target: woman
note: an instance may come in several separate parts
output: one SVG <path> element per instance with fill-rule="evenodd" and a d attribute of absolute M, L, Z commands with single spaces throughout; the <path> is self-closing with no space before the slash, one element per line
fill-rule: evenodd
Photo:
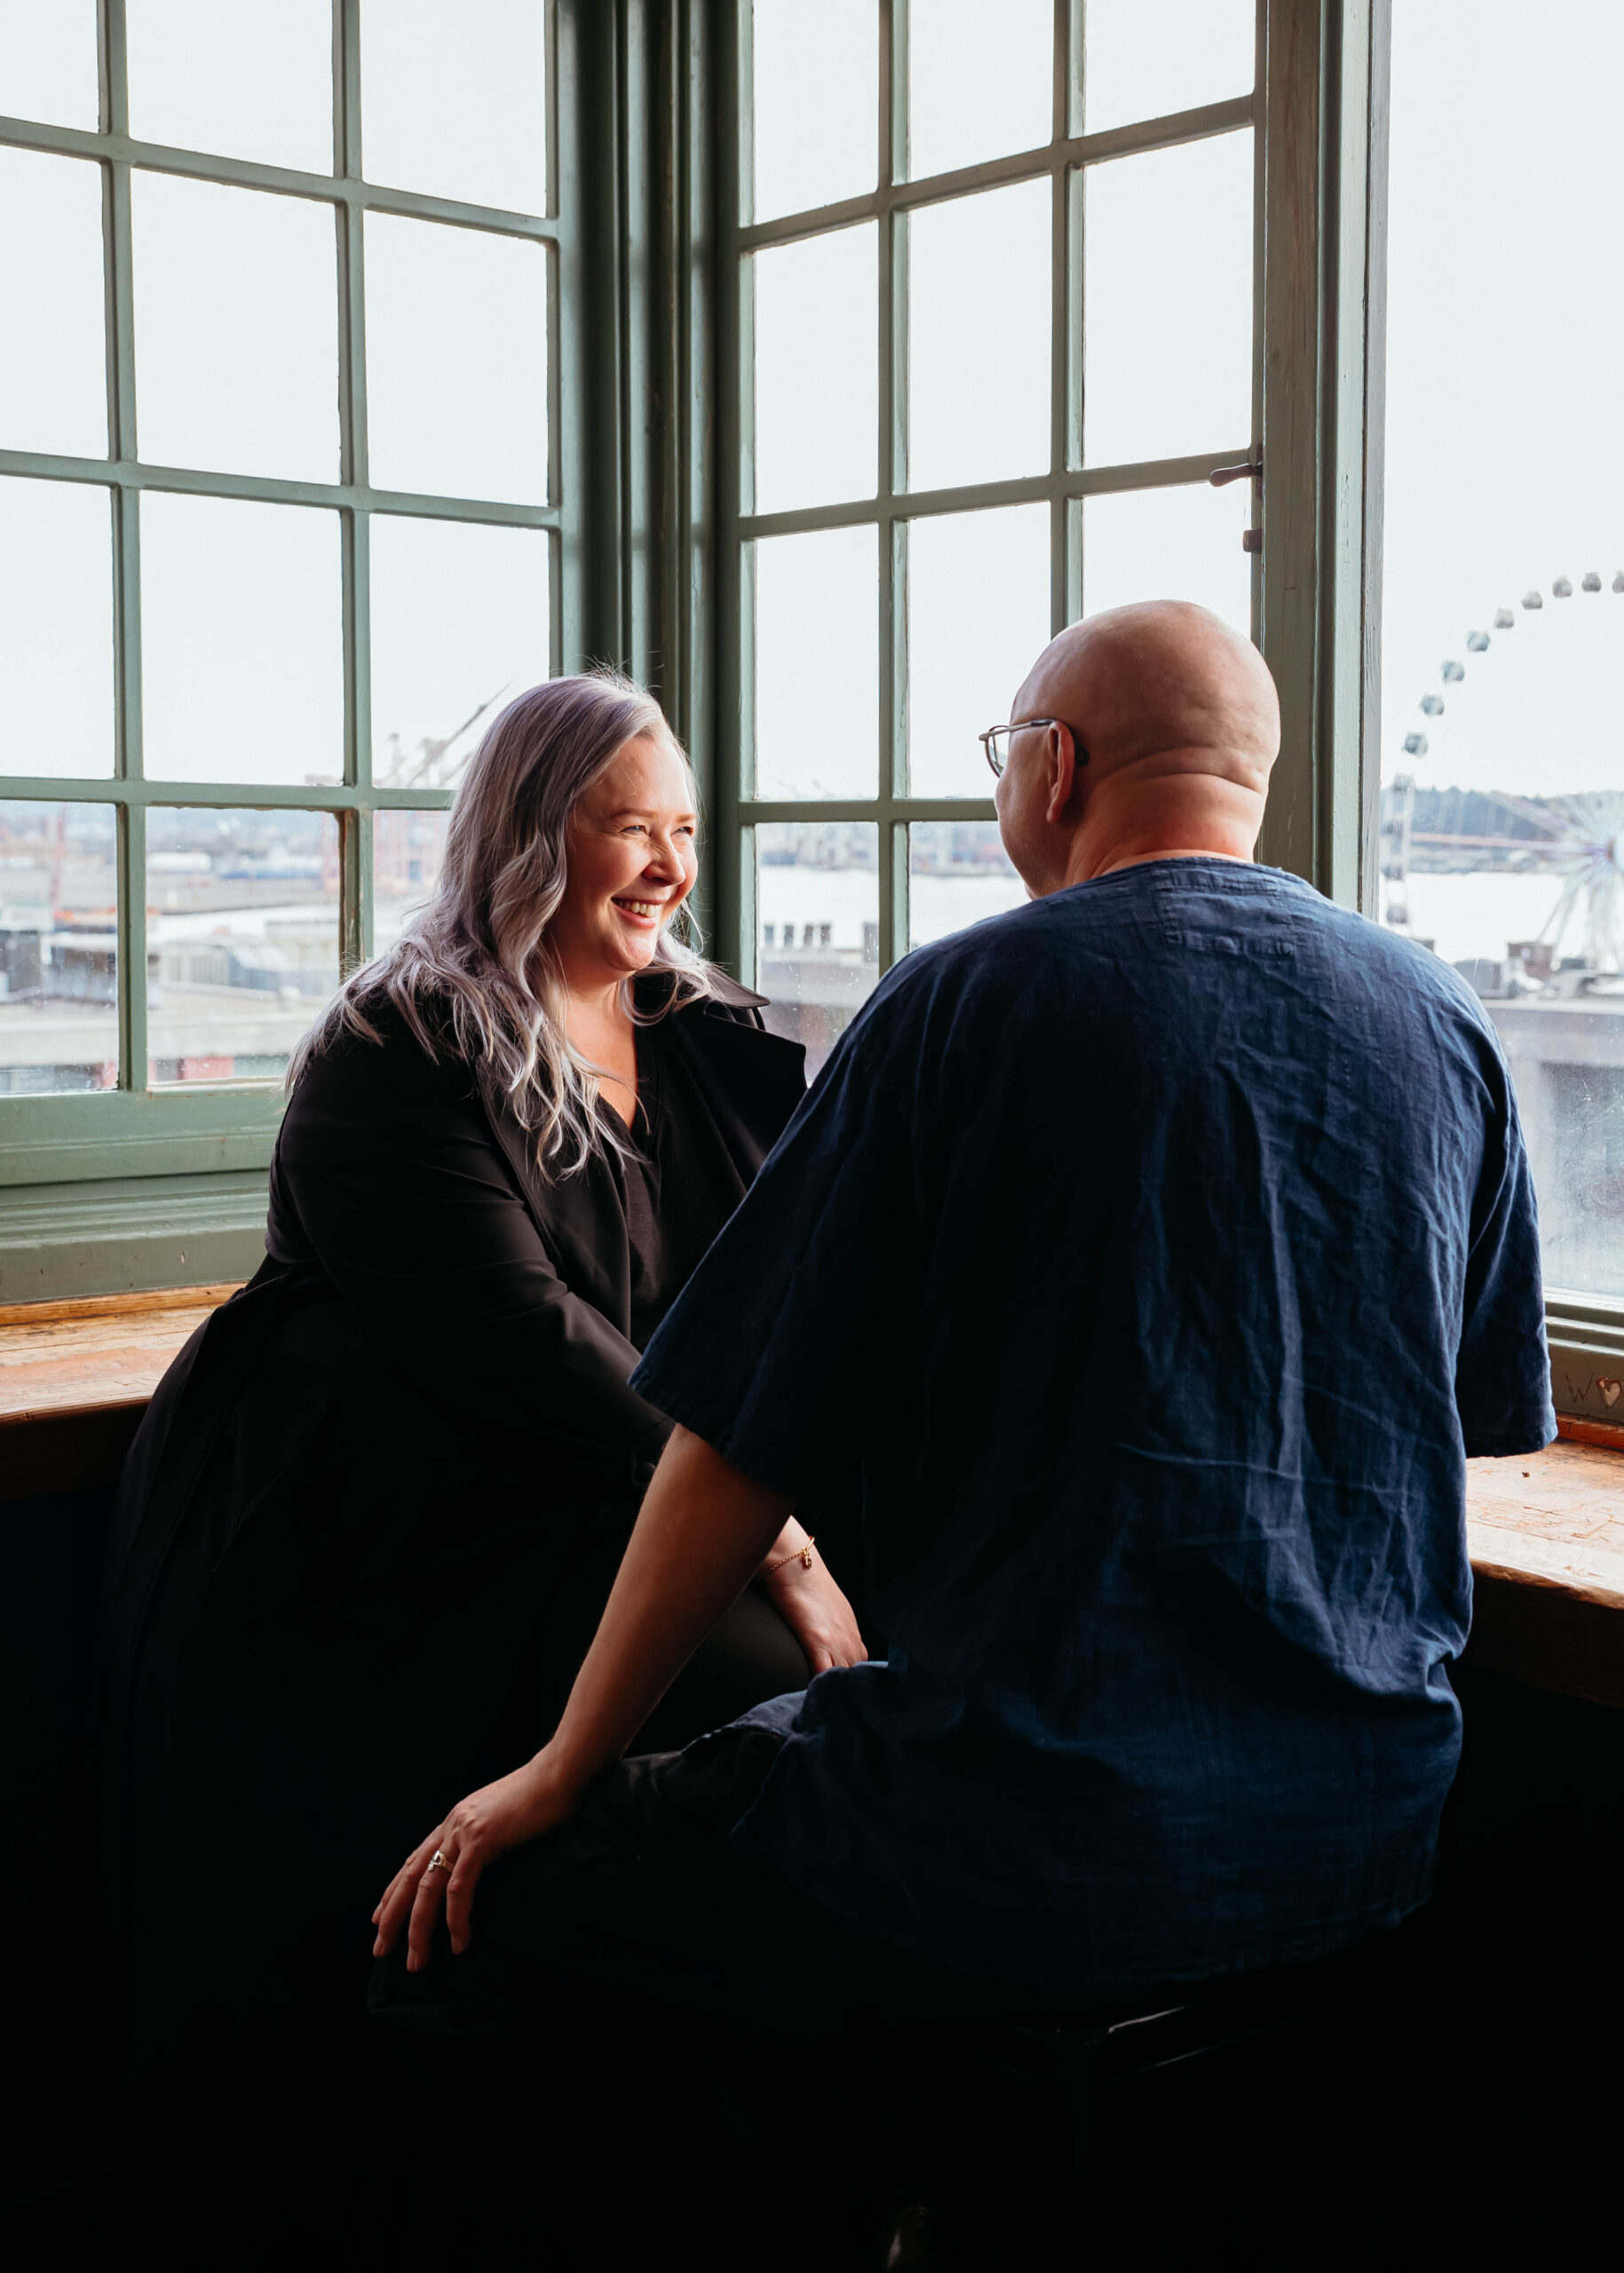
<path fill-rule="evenodd" d="M 284 1941 L 313 1925 L 300 1889 L 318 1888 L 331 1916 L 364 1921 L 379 1879 L 424 1820 L 551 1731 L 594 1629 L 669 1424 L 626 1386 L 639 1350 L 742 1193 L 804 1091 L 800 1048 L 764 1031 L 756 997 L 701 961 L 677 936 L 696 872 L 693 781 L 652 698 L 618 679 L 591 675 L 537 686 L 507 707 L 483 741 L 456 802 L 437 897 L 392 949 L 352 979 L 297 1053 L 272 1173 L 265 1264 L 183 1350 L 153 1400 L 120 1485 L 105 1581 L 104 1821 L 114 1902 L 146 1956 L 204 1956 L 219 1893 L 262 1883 Z M 747 1595 L 647 1729 L 650 1746 L 678 1742 L 864 1651 L 848 1604 L 791 1521 Z"/>

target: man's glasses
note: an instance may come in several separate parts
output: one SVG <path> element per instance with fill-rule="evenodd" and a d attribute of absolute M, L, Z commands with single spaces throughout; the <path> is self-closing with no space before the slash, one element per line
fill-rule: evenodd
<path fill-rule="evenodd" d="M 1007 764 L 1013 734 L 1028 729 L 1063 725 L 1066 723 L 1051 717 L 1037 717 L 990 727 L 978 736 L 994 776 L 1002 777 Z M 1073 729 L 1073 733 L 1075 763 L 1080 765 L 1087 763 L 1088 754 L 1077 740 Z"/>

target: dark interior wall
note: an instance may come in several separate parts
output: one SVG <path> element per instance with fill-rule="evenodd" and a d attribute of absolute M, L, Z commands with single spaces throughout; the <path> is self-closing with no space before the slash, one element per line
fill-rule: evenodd
<path fill-rule="evenodd" d="M 1593 2063 L 1611 2060 L 1621 2010 L 1615 1915 L 1624 1860 L 1624 1711 L 1531 1688 L 1467 1664 L 1455 1673 L 1467 1729 L 1462 1769 L 1446 1812 L 1438 1887 L 1407 1976 L 1414 2042 L 1391 2053 L 1395 2090 L 1417 2057 L 1432 2062 L 1456 2117 L 1485 2138 L 1514 2111 L 1518 2124 L 1588 2111 Z M 105 1488 L 0 1503 L 7 1584 L 0 1602 L 0 1647 L 10 1682 L 4 1787 L 12 1801 L 12 1866 L 4 1873 L 10 2066 L 29 2082 L 8 2128 L 7 2199 L 90 2184 L 128 2153 L 133 2113 L 114 2025 L 115 1957 L 103 1945 L 92 1889 L 83 1706 L 92 1667 L 96 1580 L 112 1493 Z"/>

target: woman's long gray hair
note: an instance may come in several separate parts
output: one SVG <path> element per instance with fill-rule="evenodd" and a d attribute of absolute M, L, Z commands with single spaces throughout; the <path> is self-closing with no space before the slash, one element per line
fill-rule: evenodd
<path fill-rule="evenodd" d="M 368 1012 L 390 1002 L 432 1058 L 451 1050 L 472 1066 L 488 1065 L 533 1140 L 542 1172 L 566 1177 L 598 1152 L 624 1149 L 623 1123 L 598 1101 L 600 1071 L 577 1052 L 567 1037 L 562 977 L 545 934 L 567 888 L 567 827 L 579 801 L 629 741 L 648 737 L 682 753 L 652 695 L 620 675 L 606 671 L 555 679 L 530 689 L 505 707 L 481 740 L 455 800 L 437 891 L 390 949 L 352 976 L 293 1055 L 286 1081 L 290 1092 L 313 1060 L 345 1032 L 381 1041 Z M 713 993 L 713 969 L 667 924 L 660 932 L 652 967 L 672 975 L 659 1014 Z M 685 904 L 675 922 L 690 927 Z"/>

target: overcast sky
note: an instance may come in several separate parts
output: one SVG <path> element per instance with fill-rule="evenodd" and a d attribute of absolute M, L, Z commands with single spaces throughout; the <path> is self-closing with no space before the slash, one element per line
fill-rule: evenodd
<path fill-rule="evenodd" d="M 1395 0 L 1394 22 L 1383 701 L 1384 772 L 1408 766 L 1421 780 L 1542 792 L 1624 788 L 1624 596 L 1609 589 L 1624 563 L 1624 433 L 1618 413 L 1624 366 L 1624 269 L 1619 219 L 1620 101 L 1624 91 L 1624 6 L 1617 0 Z M 1401 741 L 1414 730 L 1427 733 L 1428 756 L 1406 759 Z M 1427 719 L 1417 706 L 1428 692 L 1445 699 L 1444 716 Z M 1446 686 L 1439 676 L 1446 659 L 1463 664 L 1465 680 Z M 1500 605 L 1513 609 L 1516 629 L 1496 633 L 1492 618 Z M 1470 630 L 1491 633 L 1486 653 L 1467 652 Z M 1602 574 L 1599 597 L 1580 590 L 1587 570 Z M 1573 598 L 1552 597 L 1559 575 L 1573 579 Z M 1537 614 L 1520 606 L 1531 588 L 1544 597 Z"/>

